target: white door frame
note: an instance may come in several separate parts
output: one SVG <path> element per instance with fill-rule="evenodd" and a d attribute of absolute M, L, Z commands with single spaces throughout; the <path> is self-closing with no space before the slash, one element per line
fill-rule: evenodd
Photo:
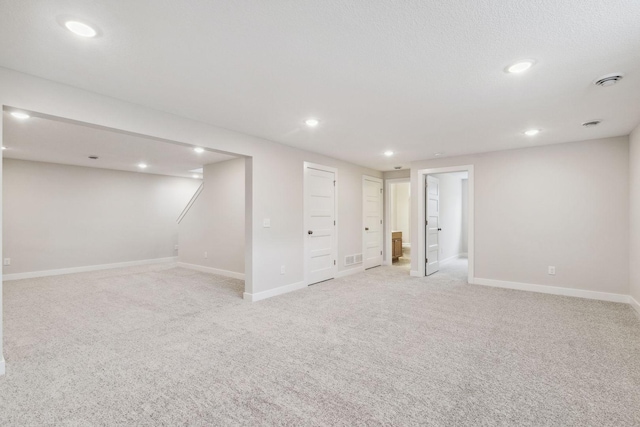
<path fill-rule="evenodd" d="M 380 206 L 380 215 L 383 222 L 381 229 L 381 233 L 386 233 L 385 232 L 387 222 L 384 210 L 384 179 L 367 175 L 363 175 L 362 178 L 362 224 L 361 228 L 362 244 L 362 250 L 363 262 L 362 266 L 364 267 L 365 263 L 366 251 L 366 242 L 364 237 L 365 221 L 365 217 L 364 204 L 366 195 L 365 192 L 365 180 L 368 180 L 378 182 L 381 184 L 381 189 L 383 190 L 381 196 L 383 200 Z M 380 245 L 381 249 L 383 252 L 381 265 L 385 265 L 384 258 L 385 236 L 383 234 Z"/>
<path fill-rule="evenodd" d="M 303 162 L 303 178 L 303 230 L 304 248 L 303 257 L 304 279 L 305 285 L 309 286 L 308 257 L 309 242 L 306 236 L 309 229 L 308 219 L 309 209 L 308 203 L 307 178 L 306 169 L 311 168 L 334 173 L 334 178 L 336 182 L 334 193 L 334 217 L 336 222 L 332 252 L 333 257 L 336 262 L 333 268 L 334 279 L 337 275 L 338 271 L 338 230 L 339 226 L 338 211 L 338 170 L 339 169 L 309 162 Z"/>
<path fill-rule="evenodd" d="M 392 179 L 385 179 L 384 199 L 385 210 L 384 231 L 384 254 L 383 265 L 392 265 L 392 261 L 391 256 L 392 252 L 391 225 L 391 185 L 393 184 L 410 182 L 410 178 L 396 178 Z"/>
<path fill-rule="evenodd" d="M 414 250 L 412 244 L 412 260 L 417 259 L 417 264 L 418 270 L 412 270 L 410 275 L 420 277 L 425 277 L 425 208 L 425 193 L 424 188 L 427 175 L 454 172 L 468 172 L 468 233 L 468 283 L 472 284 L 475 280 L 474 269 L 474 260 L 475 256 L 474 247 L 474 165 L 462 165 L 458 166 L 425 169 L 417 170 L 418 189 L 417 194 L 418 205 L 417 203 L 418 210 L 417 214 L 418 222 L 417 250 Z"/>

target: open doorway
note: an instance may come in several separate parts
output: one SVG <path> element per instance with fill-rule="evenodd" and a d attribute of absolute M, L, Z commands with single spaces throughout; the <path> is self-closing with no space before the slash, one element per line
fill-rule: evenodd
<path fill-rule="evenodd" d="M 411 262 L 411 188 L 409 179 L 393 179 L 387 180 L 388 210 L 388 218 L 389 218 L 386 238 L 389 243 L 387 246 L 387 263 L 399 268 L 409 271 Z"/>
<path fill-rule="evenodd" d="M 419 277 L 430 276 L 441 277 L 444 273 L 459 277 L 466 276 L 469 283 L 473 283 L 474 271 L 474 172 L 472 165 L 457 166 L 419 170 L 417 174 L 419 191 L 417 195 L 418 201 L 418 243 L 413 248 L 417 251 L 414 255 L 414 265 L 417 269 L 411 271 L 411 275 Z"/>
<path fill-rule="evenodd" d="M 446 274 L 457 277 L 466 277 L 468 272 L 468 171 L 427 174 L 425 191 L 426 241 L 426 275 L 430 276 L 434 274 Z"/>

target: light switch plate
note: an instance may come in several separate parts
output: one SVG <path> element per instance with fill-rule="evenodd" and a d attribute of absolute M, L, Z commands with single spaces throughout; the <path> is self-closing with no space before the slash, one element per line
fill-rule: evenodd
<path fill-rule="evenodd" d="M 270 228 L 271 225 L 270 220 L 271 219 L 263 219 L 263 227 L 266 228 Z"/>
<path fill-rule="evenodd" d="M 549 266 L 548 269 L 548 274 L 550 275 L 554 275 L 556 274 L 556 270 L 555 266 Z"/>

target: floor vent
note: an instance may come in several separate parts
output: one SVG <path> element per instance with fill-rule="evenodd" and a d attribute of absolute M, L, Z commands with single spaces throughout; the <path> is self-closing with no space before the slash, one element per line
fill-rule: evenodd
<path fill-rule="evenodd" d="M 350 255 L 345 257 L 345 266 L 350 266 L 356 264 L 362 263 L 362 254 L 357 254 L 353 255 Z"/>

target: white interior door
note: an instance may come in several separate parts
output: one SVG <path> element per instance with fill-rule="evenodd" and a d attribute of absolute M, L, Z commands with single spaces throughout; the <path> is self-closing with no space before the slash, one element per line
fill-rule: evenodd
<path fill-rule="evenodd" d="M 306 218 L 305 223 L 307 227 L 305 238 L 307 238 L 307 272 L 308 284 L 311 284 L 334 278 L 337 270 L 336 260 L 337 256 L 336 241 L 335 194 L 335 172 L 307 167 L 305 175 Z"/>
<path fill-rule="evenodd" d="M 363 179 L 363 222 L 364 226 L 363 235 L 363 260 L 364 268 L 370 268 L 382 265 L 383 232 L 382 217 L 383 202 L 382 193 L 382 180 L 377 178 L 364 176 Z"/>
<path fill-rule="evenodd" d="M 439 270 L 439 233 L 440 229 L 439 212 L 440 205 L 439 200 L 439 179 L 427 174 L 425 194 L 426 194 L 425 214 L 426 220 L 426 251 L 425 270 L 427 276 L 434 273 Z"/>

